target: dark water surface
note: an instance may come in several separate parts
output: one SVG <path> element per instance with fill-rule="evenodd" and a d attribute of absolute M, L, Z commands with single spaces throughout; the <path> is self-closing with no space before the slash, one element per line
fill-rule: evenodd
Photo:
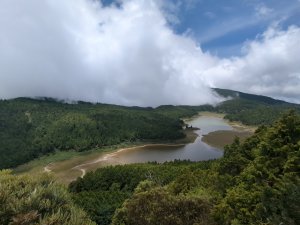
<path fill-rule="evenodd" d="M 210 146 L 201 141 L 203 135 L 207 134 L 214 131 L 221 130 L 232 130 L 233 128 L 221 118 L 210 116 L 200 116 L 188 122 L 189 125 L 200 128 L 200 130 L 194 131 L 199 135 L 195 142 L 186 145 L 173 147 L 161 146 L 155 146 L 141 147 L 130 149 L 125 150 L 118 153 L 112 156 L 114 161 L 122 164 L 125 163 L 134 163 L 154 161 L 161 162 L 171 161 L 177 159 L 184 160 L 199 161 L 219 158 L 223 155 L 223 151 L 216 148 Z"/>

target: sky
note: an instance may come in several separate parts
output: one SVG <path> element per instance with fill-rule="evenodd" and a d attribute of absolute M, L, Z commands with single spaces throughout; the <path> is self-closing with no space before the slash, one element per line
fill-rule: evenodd
<path fill-rule="evenodd" d="M 214 87 L 225 88 L 255 94 L 264 95 L 300 104 L 300 0 L 150 0 L 28 0 L 24 1 L 14 0 L 0 0 L 0 99 L 8 99 L 18 97 L 50 97 L 68 100 L 78 100 L 126 105 L 155 106 L 164 104 L 185 105 L 216 104 L 224 100 L 210 89 Z"/>

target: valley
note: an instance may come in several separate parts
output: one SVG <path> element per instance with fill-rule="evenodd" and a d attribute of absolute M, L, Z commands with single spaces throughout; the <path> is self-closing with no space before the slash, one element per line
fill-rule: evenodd
<path fill-rule="evenodd" d="M 300 225 L 300 0 L 281 1 L 277 0 L 210 1 L 198 0 L 25 0 L 0 0 L 0 225 Z"/>
<path fill-rule="evenodd" d="M 75 220 L 77 211 L 81 222 L 86 219 L 85 224 L 119 225 L 124 224 L 139 224 L 146 217 L 149 225 L 155 224 L 158 218 L 166 224 L 193 224 L 198 223 L 207 225 L 224 224 L 255 224 L 284 221 L 288 224 L 296 224 L 299 195 L 299 116 L 300 106 L 266 97 L 253 95 L 222 89 L 215 89 L 220 94 L 228 99 L 219 105 L 183 106 L 164 105 L 155 108 L 131 107 L 81 102 L 71 104 L 52 99 L 33 99 L 23 98 L 8 100 L 0 100 L 0 167 L 7 170 L 0 171 L 0 185 L 3 190 L 3 205 L 18 207 L 18 212 L 32 210 L 27 214 L 16 214 L 22 219 L 37 220 L 40 207 L 55 211 L 58 216 L 62 207 L 71 207 L 73 213 L 68 218 Z M 6 224 L 15 218 L 10 209 L 0 207 L 1 221 Z M 51 207 L 39 205 L 44 201 L 51 202 Z M 283 217 L 278 218 L 273 209 L 283 213 Z M 243 211 L 235 205 L 243 205 Z M 12 186 L 18 188 L 11 191 Z M 183 221 L 173 223 L 169 221 Z M 19 192 L 25 187 L 25 191 Z M 164 218 L 166 212 L 168 217 Z"/>
<path fill-rule="evenodd" d="M 86 152 L 83 154 L 72 155 L 72 152 L 67 159 L 57 157 L 61 152 L 35 160 L 24 165 L 19 166 L 14 170 L 18 173 L 26 172 L 35 173 L 44 171 L 53 174 L 59 182 L 67 184 L 79 177 L 83 177 L 87 172 L 96 170 L 97 168 L 114 165 L 118 165 L 136 163 L 157 162 L 161 163 L 169 161 L 178 160 L 201 161 L 220 158 L 223 154 L 222 149 L 227 144 L 231 144 L 235 137 L 239 137 L 243 140 L 253 134 L 253 127 L 245 126 L 241 124 L 235 124 L 223 119 L 224 114 L 213 113 L 209 112 L 201 112 L 196 116 L 184 120 L 187 125 L 200 129 L 190 130 L 186 130 L 193 138 L 186 140 L 178 140 L 173 143 L 158 144 L 148 143 L 142 143 L 135 146 L 119 147 L 105 151 L 94 150 Z M 216 132 L 219 135 L 215 136 Z M 188 141 L 191 143 L 186 143 Z"/>

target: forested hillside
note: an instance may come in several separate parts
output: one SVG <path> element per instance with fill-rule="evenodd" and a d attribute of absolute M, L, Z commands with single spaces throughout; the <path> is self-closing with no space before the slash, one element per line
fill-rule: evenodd
<path fill-rule="evenodd" d="M 83 151 L 89 149 L 117 144 L 124 142 L 130 142 L 147 140 L 154 141 L 168 141 L 184 137 L 182 130 L 183 122 L 178 118 L 192 116 L 198 112 L 193 109 L 177 108 L 170 113 L 162 107 L 156 110 L 151 108 L 129 107 L 101 104 L 93 104 L 82 102 L 75 104 L 62 103 L 52 99 L 46 99 L 40 100 L 34 99 L 20 98 L 18 99 L 0 101 L 0 168 L 4 168 L 13 167 L 26 162 L 36 157 L 58 150 L 68 150 Z"/>
<path fill-rule="evenodd" d="M 225 118 L 234 121 L 239 121 L 247 125 L 268 125 L 272 123 L 276 120 L 285 112 L 290 109 L 295 109 L 299 114 L 300 110 L 300 106 L 298 104 L 294 104 L 290 103 L 264 96 L 249 94 L 241 92 L 224 89 L 215 88 L 214 90 L 220 95 L 228 99 L 217 106 L 211 110 L 218 112 L 226 114 Z"/>
<path fill-rule="evenodd" d="M 218 160 L 205 162 L 178 162 L 159 164 L 140 164 L 101 168 L 70 184 L 69 188 L 73 195 L 74 201 L 85 210 L 97 224 L 132 225 L 150 225 L 157 224 L 164 225 L 223 224 L 246 225 L 250 224 L 265 225 L 281 224 L 298 225 L 300 220 L 300 117 L 292 111 L 283 116 L 271 126 L 261 126 L 254 135 L 241 144 L 237 138 L 232 145 L 225 147 L 224 157 Z"/>
<path fill-rule="evenodd" d="M 227 119 L 234 121 L 240 121 L 245 124 L 254 125 L 269 124 L 279 118 L 282 113 L 291 108 L 300 112 L 300 106 L 262 96 L 251 95 L 234 91 L 219 89 L 214 89 L 221 95 L 229 99 L 216 106 L 207 105 L 199 106 L 176 106 L 168 105 L 155 108 L 128 107 L 104 104 L 93 104 L 85 102 L 79 102 L 71 104 L 49 98 L 36 99 L 20 98 L 9 100 L 0 100 L 0 168 L 11 168 L 29 161 L 40 156 L 56 151 L 82 151 L 119 144 L 124 142 L 133 143 L 138 141 L 155 142 L 171 142 L 185 136 L 182 129 L 183 123 L 181 118 L 194 116 L 200 111 L 209 111 L 225 113 Z"/>
<path fill-rule="evenodd" d="M 252 137 L 241 143 L 236 139 L 233 144 L 225 147 L 224 157 L 218 160 L 201 162 L 178 161 L 161 164 L 153 163 L 128 165 L 102 168 L 88 174 L 83 178 L 79 178 L 69 185 L 70 196 L 64 187 L 53 182 L 51 177 L 45 176 L 13 175 L 6 171 L 0 173 L 0 197 L 0 216 L 1 224 L 16 224 L 37 223 L 42 220 L 50 223 L 75 224 L 92 224 L 89 218 L 98 224 L 133 225 L 172 224 L 176 225 L 203 224 L 207 225 L 222 224 L 257 224 L 263 225 L 284 224 L 299 225 L 300 196 L 300 116 L 295 111 L 291 111 L 271 125 L 260 126 Z M 66 113 L 79 116 L 74 123 L 72 129 L 76 129 L 78 118 L 85 121 L 96 113 L 121 113 L 129 117 L 133 115 L 149 119 L 161 118 L 169 124 L 174 121 L 181 126 L 181 122 L 177 118 L 184 115 L 196 113 L 199 108 L 195 107 L 183 107 L 165 106 L 154 109 L 130 108 L 106 105 L 93 105 L 82 103 L 74 105 L 42 100 L 19 99 L 14 101 L 4 101 L 0 104 L 8 104 L 2 112 L 7 112 L 6 120 L 1 120 L 1 125 L 15 124 L 14 130 L 7 130 L 6 135 L 19 135 L 17 129 L 21 129 L 26 138 L 20 140 L 30 140 L 37 128 L 34 120 L 40 121 L 47 129 L 47 124 L 54 120 L 54 125 Z M 83 134 L 90 131 L 89 123 L 82 122 L 83 133 L 75 132 L 80 137 L 87 138 Z M 55 132 L 68 132 L 70 130 L 58 129 Z M 9 112 L 16 113 L 19 117 L 10 116 Z M 23 126 L 18 127 L 16 123 L 21 121 Z M 20 121 L 15 121 L 11 118 L 20 118 Z M 56 139 L 49 143 L 58 143 Z M 177 132 L 181 132 L 178 126 Z M 206 106 L 205 111 L 210 108 Z"/>

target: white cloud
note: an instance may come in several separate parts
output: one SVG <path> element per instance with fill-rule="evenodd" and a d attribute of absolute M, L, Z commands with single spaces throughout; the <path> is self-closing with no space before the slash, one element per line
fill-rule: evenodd
<path fill-rule="evenodd" d="M 221 60 L 217 66 L 213 67 L 205 72 L 205 77 L 211 81 L 211 85 L 218 87 L 230 88 L 236 90 L 265 95 L 286 100 L 300 103 L 300 66 L 299 62 L 300 50 L 300 27 L 292 26 L 286 30 L 282 30 L 277 27 L 271 27 L 260 37 L 256 40 L 248 42 L 245 47 L 246 51 L 244 56 L 235 58 Z"/>
<path fill-rule="evenodd" d="M 209 55 L 202 52 L 191 39 L 174 34 L 168 26 L 165 16 L 157 5 L 157 1 L 141 0 L 128 0 L 119 8 L 113 5 L 109 7 L 101 7 L 96 1 L 86 0 L 29 0 L 25 1 L 9 0 L 2 0 L 0 10 L 0 25 L 1 29 L 0 42 L 0 97 L 7 98 L 22 96 L 45 96 L 132 105 L 187 104 L 201 104 L 221 100 L 211 92 L 201 75 L 201 71 L 213 64 L 215 59 Z"/>
<path fill-rule="evenodd" d="M 244 15 L 242 11 L 241 14 L 234 17 L 222 18 L 222 22 L 208 29 L 204 30 L 199 38 L 201 39 L 201 43 L 205 43 L 209 42 L 213 40 L 219 39 L 231 33 L 238 31 L 244 30 L 251 27 L 258 25 L 263 25 L 267 26 L 270 24 L 274 23 L 274 21 L 281 22 L 299 13 L 300 8 L 300 4 L 294 2 L 291 4 L 286 4 L 279 10 L 272 9 L 263 4 L 255 5 L 254 8 L 254 13 L 248 15 Z M 232 13 L 233 8 L 227 7 L 223 7 L 223 10 L 228 13 Z"/>
<path fill-rule="evenodd" d="M 182 5 L 182 1 L 180 0 L 171 1 L 161 0 L 154 0 L 156 5 L 158 6 L 164 15 L 165 19 L 172 25 L 176 25 L 180 24 L 180 21 L 178 17 L 178 14 L 181 9 Z"/>
<path fill-rule="evenodd" d="M 154 106 L 162 104 L 193 104 L 215 103 L 221 100 L 210 90 L 210 86 L 234 89 L 246 92 L 268 95 L 282 99 L 300 102 L 300 65 L 299 61 L 300 49 L 300 28 L 295 26 L 283 31 L 276 27 L 271 27 L 260 37 L 256 40 L 248 42 L 245 46 L 245 55 L 241 57 L 220 59 L 202 51 L 195 41 L 185 35 L 178 35 L 173 32 L 157 0 L 126 0 L 121 7 L 114 6 L 102 7 L 94 0 L 29 0 L 25 1 L 11 0 L 2 0 L 0 4 L 0 98 L 10 98 L 22 96 L 45 96 L 75 100 L 81 100 L 129 105 Z"/>
<path fill-rule="evenodd" d="M 274 11 L 273 9 L 268 7 L 264 4 L 261 4 L 257 5 L 255 9 L 256 13 L 256 16 L 259 17 L 267 17 L 273 13 Z"/>

